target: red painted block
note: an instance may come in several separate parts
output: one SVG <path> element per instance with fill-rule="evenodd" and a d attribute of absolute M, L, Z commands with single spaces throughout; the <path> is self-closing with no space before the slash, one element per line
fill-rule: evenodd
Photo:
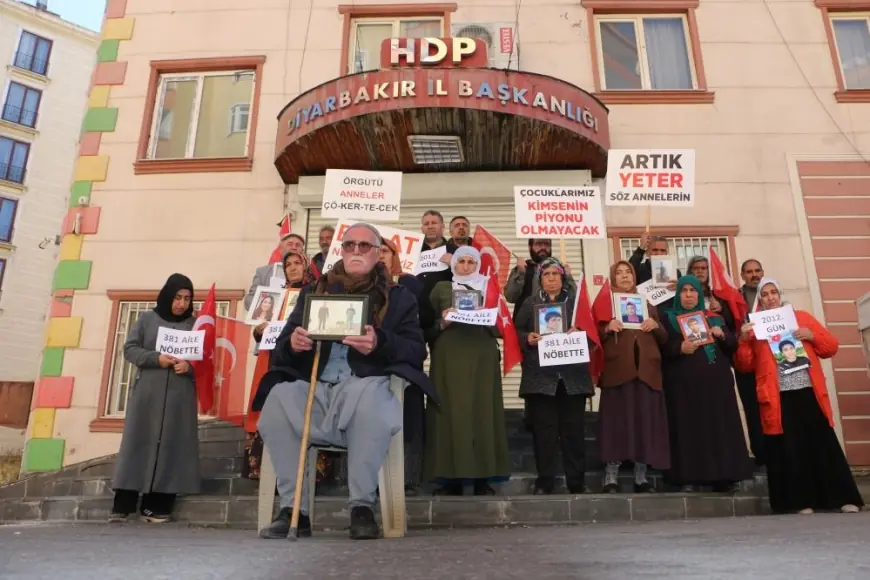
<path fill-rule="evenodd" d="M 102 133 L 96 132 L 87 132 L 83 134 L 80 142 L 79 155 L 88 156 L 93 156 L 98 154 L 100 146 Z"/>
<path fill-rule="evenodd" d="M 126 15 L 127 0 L 108 0 L 106 7 L 106 18 L 122 18 Z"/>
<path fill-rule="evenodd" d="M 94 79 L 93 83 L 95 86 L 100 85 L 121 85 L 124 83 L 127 67 L 127 62 L 102 62 L 97 64 L 94 71 Z"/>
<path fill-rule="evenodd" d="M 72 303 L 71 299 L 61 298 L 62 299 L 53 298 L 51 302 L 50 317 L 71 317 Z"/>
<path fill-rule="evenodd" d="M 74 377 L 42 377 L 38 381 L 34 398 L 34 404 L 33 408 L 70 408 L 71 402 L 74 385 Z"/>
<path fill-rule="evenodd" d="M 64 235 L 73 233 L 76 215 L 82 213 L 79 235 L 91 235 L 97 233 L 98 229 L 101 208 L 97 207 L 88 207 L 86 208 L 70 208 L 63 222 L 62 233 Z"/>

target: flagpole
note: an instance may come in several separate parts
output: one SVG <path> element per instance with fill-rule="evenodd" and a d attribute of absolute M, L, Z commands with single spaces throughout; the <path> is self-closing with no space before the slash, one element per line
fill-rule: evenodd
<path fill-rule="evenodd" d="M 559 240 L 560 256 L 560 261 L 564 265 L 566 262 L 566 249 L 565 242 L 564 238 Z"/>

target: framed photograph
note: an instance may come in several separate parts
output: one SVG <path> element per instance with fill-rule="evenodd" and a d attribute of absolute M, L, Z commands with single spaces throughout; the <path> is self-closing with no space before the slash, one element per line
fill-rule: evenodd
<path fill-rule="evenodd" d="M 367 295 L 316 295 L 309 293 L 306 297 L 303 319 L 303 326 L 308 332 L 311 340 L 326 340 L 339 341 L 349 336 L 361 336 L 365 334 L 365 327 L 368 317 L 369 299 Z"/>
<path fill-rule="evenodd" d="M 667 287 L 669 281 L 677 279 L 677 266 L 676 259 L 671 256 L 651 256 L 650 259 L 653 283 L 654 287 L 658 288 Z"/>
<path fill-rule="evenodd" d="M 648 303 L 645 297 L 640 294 L 613 293 L 614 318 L 622 323 L 623 328 L 639 330 L 642 324 L 649 317 L 648 308 Z"/>
<path fill-rule="evenodd" d="M 709 325 L 703 312 L 698 311 L 681 315 L 676 317 L 684 339 L 699 345 L 709 344 L 714 341 Z"/>
<path fill-rule="evenodd" d="M 285 290 L 270 287 L 258 286 L 256 291 L 246 318 L 246 323 L 253 326 L 256 326 L 264 322 L 273 322 L 277 320 L 279 316 L 283 302 L 284 294 Z"/>
<path fill-rule="evenodd" d="M 787 375 L 810 367 L 810 362 L 804 346 L 800 340 L 795 337 L 792 332 L 786 334 L 771 336 L 768 340 L 768 344 L 774 356 L 777 366 L 780 375 Z"/>
<path fill-rule="evenodd" d="M 559 333 L 565 333 L 569 327 L 566 325 L 567 319 L 566 307 L 565 303 L 555 303 L 551 304 L 545 304 L 535 305 L 534 318 L 534 331 L 538 334 L 543 335 Z"/>
<path fill-rule="evenodd" d="M 467 289 L 453 289 L 453 307 L 457 310 L 467 311 L 470 310 L 475 310 L 483 306 L 483 297 L 481 292 L 477 290 Z"/>
<path fill-rule="evenodd" d="M 296 306 L 301 289 L 295 288 L 286 289 L 285 308 L 281 320 L 284 321 L 288 320 L 290 315 Z"/>

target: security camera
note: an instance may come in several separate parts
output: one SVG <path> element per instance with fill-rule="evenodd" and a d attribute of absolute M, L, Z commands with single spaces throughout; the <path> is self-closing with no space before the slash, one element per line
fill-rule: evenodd
<path fill-rule="evenodd" d="M 89 204 L 89 198 L 85 196 L 80 196 L 78 199 L 78 205 L 81 206 L 88 206 Z"/>

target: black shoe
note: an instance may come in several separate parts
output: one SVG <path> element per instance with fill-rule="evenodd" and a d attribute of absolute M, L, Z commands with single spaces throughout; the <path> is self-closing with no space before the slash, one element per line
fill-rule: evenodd
<path fill-rule="evenodd" d="M 567 486 L 569 494 L 573 495 L 577 495 L 593 493 L 592 489 L 586 485 L 582 484 L 572 484 Z"/>
<path fill-rule="evenodd" d="M 634 483 L 634 493 L 655 493 L 655 489 L 653 485 L 648 481 L 644 481 L 644 482 L 640 484 Z"/>
<path fill-rule="evenodd" d="M 356 540 L 377 539 L 380 535 L 380 530 L 373 513 L 372 509 L 366 506 L 356 506 L 352 508 L 350 530 L 349 534 L 350 538 Z"/>
<path fill-rule="evenodd" d="M 616 483 L 608 483 L 603 486 L 602 491 L 604 493 L 608 493 L 612 494 L 617 493 L 618 489 L 618 484 Z"/>
<path fill-rule="evenodd" d="M 446 484 L 441 486 L 434 491 L 432 495 L 447 496 L 463 496 L 463 487 L 461 483 L 457 484 Z"/>
<path fill-rule="evenodd" d="M 549 489 L 541 487 L 536 486 L 533 493 L 535 495 L 550 495 L 553 493 L 553 489 Z"/>
<path fill-rule="evenodd" d="M 727 482 L 723 483 L 720 483 L 713 486 L 713 491 L 716 493 L 722 493 L 735 494 L 740 491 L 740 486 L 739 482 Z"/>
<path fill-rule="evenodd" d="M 478 496 L 495 495 L 495 490 L 488 484 L 487 480 L 483 479 L 475 479 L 473 486 L 473 495 Z"/>
<path fill-rule="evenodd" d="M 291 509 L 286 507 L 280 509 L 279 513 L 270 525 L 260 530 L 259 537 L 265 539 L 288 539 L 290 529 Z M 297 537 L 311 537 L 311 524 L 309 516 L 300 513 L 297 528 Z"/>
<path fill-rule="evenodd" d="M 406 485 L 404 489 L 405 495 L 407 497 L 416 497 L 420 495 L 417 487 L 413 485 Z"/>

